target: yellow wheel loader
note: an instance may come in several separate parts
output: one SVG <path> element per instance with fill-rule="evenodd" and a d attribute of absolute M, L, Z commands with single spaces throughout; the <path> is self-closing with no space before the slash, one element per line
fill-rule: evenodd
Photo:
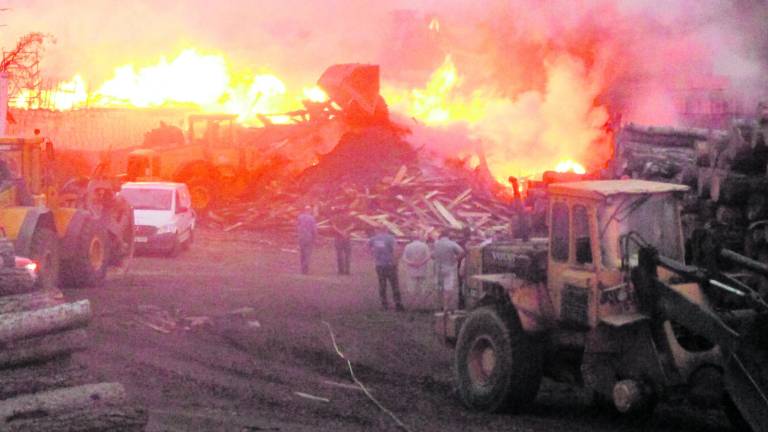
<path fill-rule="evenodd" d="M 464 291 L 466 309 L 437 313 L 434 328 L 441 338 L 455 348 L 455 378 L 460 398 L 468 408 L 481 411 L 520 411 L 536 397 L 542 377 L 586 387 L 597 402 L 610 403 L 618 412 L 648 415 L 658 401 L 686 400 L 703 407 L 721 406 L 739 430 L 768 431 L 768 303 L 741 278 L 746 273 L 768 277 L 768 267 L 726 250 L 718 252 L 743 270 L 735 274 L 685 264 L 685 253 L 680 215 L 681 199 L 686 186 L 634 180 L 560 182 L 549 186 L 548 237 L 495 242 L 469 250 Z"/>
<path fill-rule="evenodd" d="M 97 178 L 87 183 L 84 195 L 75 199 L 62 195 L 54 182 L 55 156 L 52 142 L 41 138 L 0 138 L 0 224 L 14 244 L 18 255 L 32 258 L 39 266 L 38 284 L 43 288 L 52 288 L 58 286 L 59 282 L 69 286 L 90 286 L 102 284 L 109 265 L 119 265 L 132 255 L 133 227 L 132 211 L 129 205 L 114 192 L 115 187 Z"/>

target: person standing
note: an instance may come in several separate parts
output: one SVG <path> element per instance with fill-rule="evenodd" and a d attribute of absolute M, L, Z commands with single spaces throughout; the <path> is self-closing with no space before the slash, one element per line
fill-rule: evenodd
<path fill-rule="evenodd" d="M 455 242 L 450 239 L 447 229 L 441 233 L 440 237 L 435 243 L 433 253 L 433 257 L 435 261 L 435 270 L 437 274 L 438 306 L 441 310 L 446 310 L 457 306 L 458 277 L 458 262 L 464 255 L 464 250 Z"/>
<path fill-rule="evenodd" d="M 386 290 L 388 281 L 392 291 L 392 296 L 396 306 L 396 310 L 400 311 L 404 310 L 399 289 L 397 261 L 395 255 L 396 240 L 385 228 L 380 227 L 375 235 L 369 239 L 368 246 L 374 259 L 377 276 L 379 284 L 379 294 L 383 310 L 388 310 L 388 302 Z"/>
<path fill-rule="evenodd" d="M 302 274 L 308 274 L 310 259 L 313 247 L 317 234 L 317 222 L 312 214 L 310 206 L 306 206 L 303 212 L 298 216 L 297 223 L 297 235 L 300 253 L 300 264 Z"/>
<path fill-rule="evenodd" d="M 337 259 L 337 270 L 339 275 L 351 275 L 351 232 L 354 228 L 354 224 L 349 219 L 340 213 L 337 213 L 332 220 L 331 228 L 332 228 Z"/>
<path fill-rule="evenodd" d="M 408 286 L 410 295 L 419 300 L 423 300 L 427 293 L 426 287 L 427 271 L 429 261 L 431 258 L 429 248 L 419 235 L 415 235 L 410 243 L 407 244 L 403 250 L 402 259 L 406 266 L 406 272 L 408 279 Z"/>

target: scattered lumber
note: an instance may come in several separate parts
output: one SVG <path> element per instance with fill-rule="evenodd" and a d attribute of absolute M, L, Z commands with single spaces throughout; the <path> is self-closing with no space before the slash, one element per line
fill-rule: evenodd
<path fill-rule="evenodd" d="M 209 221 L 225 231 L 241 230 L 294 232 L 296 217 L 306 204 L 314 205 L 318 214 L 318 227 L 321 233 L 332 234 L 330 228 L 333 217 L 345 216 L 353 219 L 354 227 L 351 237 L 355 239 L 365 239 L 368 231 L 382 225 L 401 240 L 416 235 L 434 236 L 444 229 L 458 231 L 469 227 L 472 237 L 485 239 L 498 233 L 507 232 L 513 213 L 512 206 L 502 198 L 498 198 L 492 194 L 490 185 L 480 182 L 467 171 L 429 165 L 423 162 L 419 166 L 399 164 L 374 184 L 343 183 L 331 185 L 337 192 L 322 194 L 322 199 L 315 198 L 313 192 L 299 190 L 290 192 L 279 190 L 254 201 L 234 203 L 216 210 L 215 218 Z"/>

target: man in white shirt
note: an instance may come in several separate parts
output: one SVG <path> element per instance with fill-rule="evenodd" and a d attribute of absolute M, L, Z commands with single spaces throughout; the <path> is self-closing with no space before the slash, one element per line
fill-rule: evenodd
<path fill-rule="evenodd" d="M 463 248 L 449 238 L 449 233 L 447 230 L 442 232 L 441 236 L 435 243 L 432 255 L 435 261 L 435 268 L 437 276 L 438 294 L 438 307 L 443 310 L 451 309 L 456 307 L 458 302 L 458 264 L 460 259 L 464 256 L 464 252 Z"/>
<path fill-rule="evenodd" d="M 406 274 L 408 279 L 408 288 L 411 298 L 416 301 L 422 300 L 429 295 L 426 288 L 427 272 L 428 265 L 431 258 L 429 247 L 423 240 L 421 235 L 417 234 L 412 237 L 412 241 L 406 245 L 401 258 L 405 265 Z"/>

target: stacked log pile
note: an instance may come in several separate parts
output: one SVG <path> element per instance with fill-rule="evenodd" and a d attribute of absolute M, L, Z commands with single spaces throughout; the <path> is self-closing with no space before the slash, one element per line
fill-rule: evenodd
<path fill-rule="evenodd" d="M 697 187 L 699 198 L 703 201 L 702 212 L 710 225 L 719 228 L 722 239 L 728 247 L 744 252 L 753 258 L 765 257 L 767 240 L 764 231 L 768 217 L 768 179 L 767 175 L 768 152 L 763 131 L 758 128 L 756 122 L 742 121 L 735 121 L 732 128 L 725 134 L 709 141 L 705 152 L 699 155 L 698 162 L 699 177 Z"/>
<path fill-rule="evenodd" d="M 728 131 L 716 130 L 659 128 L 629 125 L 622 130 L 617 140 L 616 158 L 614 165 L 614 175 L 685 184 L 691 186 L 691 192 L 686 198 L 686 204 L 683 210 L 687 238 L 691 238 L 695 229 L 703 229 L 714 232 L 725 246 L 756 257 L 755 232 L 762 230 L 768 215 L 768 180 L 763 152 L 760 146 L 755 146 L 757 130 L 755 122 L 739 120 Z M 757 242 L 766 243 L 764 237 Z"/>
<path fill-rule="evenodd" d="M 697 173 L 696 168 L 696 161 L 699 150 L 709 139 L 714 134 L 720 133 L 701 129 L 681 129 L 665 127 L 649 127 L 631 124 L 623 127 L 617 138 L 614 165 L 614 174 L 618 177 L 625 176 L 653 180 L 695 185 Z"/>
<path fill-rule="evenodd" d="M 131 404 L 122 385 L 115 383 L 93 383 L 87 371 L 72 360 L 71 355 L 86 348 L 88 340 L 86 328 L 91 318 L 90 303 L 86 300 L 65 304 L 52 293 L 35 291 L 18 294 L 18 285 L 8 286 L 4 278 L 0 278 L 0 391 L 0 431 L 142 431 L 147 421 L 146 413 Z"/>

